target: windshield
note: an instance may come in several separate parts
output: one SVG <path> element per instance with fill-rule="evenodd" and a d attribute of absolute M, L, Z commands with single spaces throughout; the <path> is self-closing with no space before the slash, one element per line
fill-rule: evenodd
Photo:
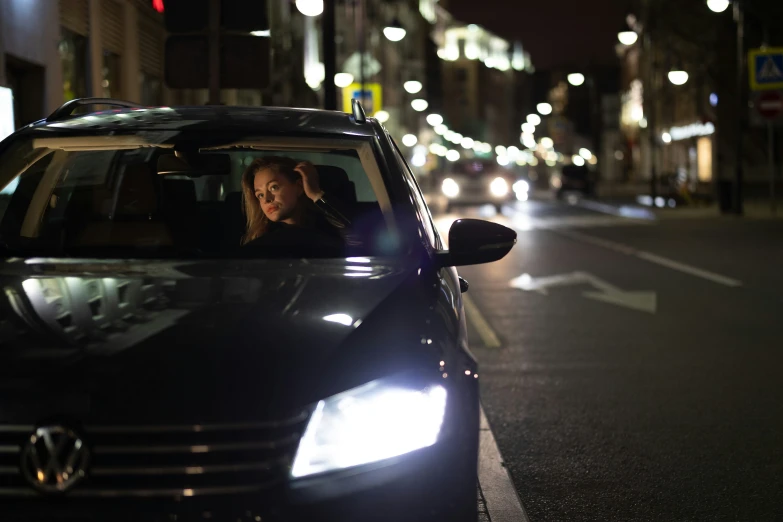
<path fill-rule="evenodd" d="M 132 135 L 33 137 L 18 137 L 0 157 L 0 243 L 8 255 L 139 257 L 340 257 L 346 255 L 389 255 L 397 252 L 396 229 L 389 196 L 369 141 L 346 139 L 216 137 L 213 133 L 142 131 Z"/>

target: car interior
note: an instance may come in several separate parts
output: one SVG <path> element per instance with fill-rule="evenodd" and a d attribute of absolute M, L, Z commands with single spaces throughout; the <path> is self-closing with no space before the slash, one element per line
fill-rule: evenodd
<path fill-rule="evenodd" d="M 30 247 L 76 254 L 96 249 L 128 249 L 223 255 L 239 249 L 246 226 L 241 188 L 241 173 L 254 157 L 261 155 L 288 155 L 277 151 L 236 151 L 204 154 L 197 151 L 173 151 L 161 148 L 142 148 L 130 150 L 66 152 L 56 151 L 40 159 L 23 173 L 0 222 L 0 232 L 4 244 L 18 243 L 16 247 Z M 316 164 L 321 187 L 332 200 L 337 200 L 351 223 L 351 228 L 366 250 L 383 243 L 384 215 L 377 200 L 364 194 L 363 200 L 358 199 L 356 184 L 346 170 L 338 165 Z M 353 177 L 364 175 L 356 150 L 339 150 L 320 154 L 326 158 L 346 158 L 357 166 L 352 173 Z"/>

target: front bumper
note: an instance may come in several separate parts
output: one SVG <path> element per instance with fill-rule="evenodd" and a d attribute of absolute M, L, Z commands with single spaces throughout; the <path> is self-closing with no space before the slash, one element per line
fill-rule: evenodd
<path fill-rule="evenodd" d="M 476 460 L 475 448 L 470 442 L 454 438 L 380 464 L 298 480 L 254 493 L 169 499 L 86 499 L 65 495 L 54 497 L 35 496 L 22 499 L 4 499 L 0 505 L 0 520 L 7 522 L 227 522 L 285 522 L 297 520 L 317 521 L 338 520 L 344 522 L 357 521 L 439 521 L 452 519 L 464 504 L 466 487 L 472 479 L 475 488 L 475 462 L 470 466 L 471 459 Z"/>

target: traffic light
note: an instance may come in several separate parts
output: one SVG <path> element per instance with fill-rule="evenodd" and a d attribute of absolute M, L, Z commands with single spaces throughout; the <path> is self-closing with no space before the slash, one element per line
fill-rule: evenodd
<path fill-rule="evenodd" d="M 210 86 L 209 45 L 217 45 L 219 58 L 219 88 L 265 88 L 269 83 L 270 50 L 269 37 L 251 35 L 252 32 L 265 31 L 268 36 L 269 25 L 266 0 L 255 0 L 251 2 L 244 0 L 166 0 L 164 15 L 165 26 L 170 35 L 167 39 L 165 49 L 165 81 L 169 88 L 206 88 Z M 213 42 L 210 37 L 210 9 L 216 7 L 220 17 L 219 29 Z"/>
<path fill-rule="evenodd" d="M 264 31 L 269 29 L 269 23 L 267 15 L 267 6 L 265 0 L 245 1 L 235 0 L 223 0 L 221 4 L 221 25 L 224 30 L 250 33 L 256 31 Z"/>
<path fill-rule="evenodd" d="M 210 0 L 168 0 L 165 2 L 164 19 L 165 29 L 171 34 L 199 32 L 206 32 L 209 24 L 209 7 Z"/>

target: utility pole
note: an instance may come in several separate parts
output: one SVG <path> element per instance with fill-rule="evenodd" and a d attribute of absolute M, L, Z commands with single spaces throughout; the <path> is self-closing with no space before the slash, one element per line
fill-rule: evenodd
<path fill-rule="evenodd" d="M 737 40 L 736 44 L 737 60 L 737 77 L 736 138 L 735 179 L 733 210 L 738 215 L 743 215 L 743 204 L 743 132 L 744 114 L 747 109 L 747 104 L 745 103 L 744 60 L 744 19 L 743 12 L 740 0 L 733 1 L 733 10 L 734 18 L 737 28 Z"/>
<path fill-rule="evenodd" d="M 209 105 L 220 105 L 220 4 L 220 0 L 210 0 L 209 9 L 208 43 L 209 47 L 208 53 L 209 61 L 208 65 L 209 69 Z"/>
<path fill-rule="evenodd" d="M 324 109 L 329 110 L 337 110 L 337 91 L 334 79 L 336 72 L 336 40 L 335 17 L 335 2 L 330 0 L 324 1 L 324 10 L 322 14 L 322 40 L 324 67 L 325 74 L 324 83 Z"/>
<path fill-rule="evenodd" d="M 357 8 L 356 18 L 358 38 L 358 45 L 360 56 L 360 92 L 359 99 L 363 102 L 364 100 L 365 82 L 365 56 L 366 48 L 365 25 L 365 4 L 364 0 L 357 0 L 356 4 Z"/>
<path fill-rule="evenodd" d="M 650 192 L 653 203 L 653 205 L 658 194 L 658 185 L 656 159 L 657 159 L 657 132 L 656 128 L 657 122 L 657 113 L 655 103 L 658 93 L 655 92 L 655 59 L 652 38 L 651 34 L 652 30 L 652 15 L 650 5 L 650 0 L 646 0 L 645 5 L 644 34 L 643 45 L 647 56 L 646 73 L 648 79 L 645 88 L 644 97 L 648 102 L 649 113 L 647 115 L 647 132 L 650 161 Z"/>

